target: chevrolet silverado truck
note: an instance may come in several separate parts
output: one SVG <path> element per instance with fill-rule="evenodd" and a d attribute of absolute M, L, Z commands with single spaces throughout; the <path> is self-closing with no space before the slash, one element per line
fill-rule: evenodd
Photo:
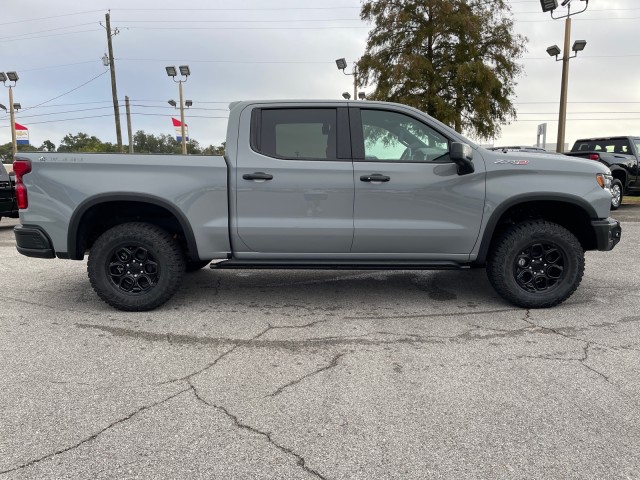
<path fill-rule="evenodd" d="M 613 177 L 611 188 L 612 197 L 611 204 L 611 210 L 619 209 L 624 194 L 640 194 L 640 170 L 639 166 L 640 152 L 640 137 L 628 136 L 621 136 L 617 137 L 605 137 L 576 140 L 570 152 L 565 153 L 565 155 L 584 158 L 601 162 L 609 168 Z"/>
<path fill-rule="evenodd" d="M 19 253 L 33 257 L 83 260 L 88 253 L 87 272 L 96 295 L 118 310 L 143 311 L 159 307 L 177 291 L 185 273 L 209 265 L 217 269 L 464 269 L 486 267 L 491 285 L 507 301 L 525 308 L 551 307 L 565 301 L 578 287 L 584 273 L 584 251 L 613 249 L 621 237 L 620 223 L 610 217 L 610 170 L 600 163 L 558 155 L 489 152 L 419 110 L 398 104 L 368 101 L 245 101 L 230 104 L 225 156 L 38 153 L 19 153 L 14 165 L 21 220 L 14 232 Z"/>
<path fill-rule="evenodd" d="M 0 161 L 0 220 L 2 217 L 17 218 L 19 215 L 15 196 L 14 185 L 15 181 L 12 175 L 8 173 L 4 165 Z"/>

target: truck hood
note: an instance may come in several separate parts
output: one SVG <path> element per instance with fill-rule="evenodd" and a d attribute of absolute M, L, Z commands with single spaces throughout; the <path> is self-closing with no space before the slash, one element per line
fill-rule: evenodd
<path fill-rule="evenodd" d="M 479 149 L 486 163 L 488 171 L 511 169 L 538 170 L 549 172 L 565 172 L 572 171 L 578 173 L 611 173 L 608 167 L 599 162 L 577 157 L 570 157 L 563 154 L 549 153 L 520 152 L 514 151 L 506 152 L 492 151 L 484 149 Z"/>

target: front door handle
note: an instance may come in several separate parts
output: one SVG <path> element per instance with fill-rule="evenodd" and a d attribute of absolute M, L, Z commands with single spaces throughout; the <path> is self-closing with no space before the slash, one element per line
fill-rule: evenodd
<path fill-rule="evenodd" d="M 262 172 L 255 172 L 251 174 L 245 174 L 243 175 L 243 179 L 248 180 L 271 180 L 273 179 L 273 175 Z"/>
<path fill-rule="evenodd" d="M 375 174 L 366 175 L 362 175 L 360 178 L 361 181 L 366 182 L 386 182 L 390 181 L 390 177 L 385 175 L 374 173 Z"/>

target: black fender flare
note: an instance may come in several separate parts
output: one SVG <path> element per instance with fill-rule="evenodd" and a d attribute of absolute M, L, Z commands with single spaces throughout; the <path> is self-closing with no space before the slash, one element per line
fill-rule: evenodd
<path fill-rule="evenodd" d="M 190 223 L 182 211 L 177 208 L 166 200 L 162 198 L 147 194 L 133 193 L 122 193 L 114 194 L 108 193 L 106 194 L 100 194 L 89 198 L 80 203 L 73 213 L 71 217 L 68 229 L 67 242 L 68 254 L 70 259 L 81 260 L 84 256 L 84 252 L 77 252 L 78 245 L 77 238 L 79 228 L 83 217 L 88 210 L 98 205 L 113 202 L 124 202 L 129 201 L 139 203 L 144 203 L 154 205 L 165 209 L 175 217 L 183 230 L 187 244 L 192 256 L 197 259 L 199 258 L 196 240 Z"/>
<path fill-rule="evenodd" d="M 550 193 L 538 193 L 522 194 L 510 198 L 496 207 L 491 214 L 484 229 L 476 260 L 472 263 L 480 265 L 485 263 L 494 234 L 499 221 L 508 210 L 520 204 L 536 202 L 551 202 L 568 203 L 581 208 L 588 214 L 589 218 L 594 219 L 598 218 L 597 213 L 592 205 L 582 198 L 567 194 L 561 193 L 554 192 Z"/>

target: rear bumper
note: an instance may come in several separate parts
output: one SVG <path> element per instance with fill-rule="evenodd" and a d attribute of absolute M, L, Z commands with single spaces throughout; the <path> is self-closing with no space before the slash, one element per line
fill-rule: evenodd
<path fill-rule="evenodd" d="M 604 251 L 608 251 L 613 249 L 621 239 L 621 229 L 620 222 L 612 218 L 608 218 L 603 220 L 593 220 L 591 223 L 595 233 L 597 245 L 597 250 Z"/>
<path fill-rule="evenodd" d="M 19 225 L 14 228 L 14 232 L 16 240 L 16 246 L 19 253 L 26 256 L 40 258 L 55 258 L 55 252 L 51 242 L 44 230 L 37 226 Z"/>

